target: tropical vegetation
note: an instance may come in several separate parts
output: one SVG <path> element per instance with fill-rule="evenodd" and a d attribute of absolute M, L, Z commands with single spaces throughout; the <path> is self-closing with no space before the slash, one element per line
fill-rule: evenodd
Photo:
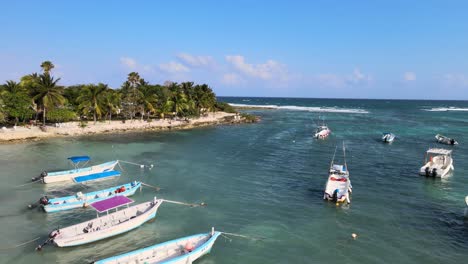
<path fill-rule="evenodd" d="M 13 124 L 26 123 L 66 122 L 71 120 L 90 121 L 96 122 L 116 119 L 146 119 L 179 117 L 180 118 L 201 116 L 216 111 L 236 111 L 227 104 L 218 102 L 212 89 L 206 84 L 195 84 L 191 82 L 176 83 L 167 81 L 164 85 L 148 83 L 136 72 L 129 73 L 126 81 L 118 88 L 114 89 L 103 83 L 93 84 L 82 84 L 66 86 L 60 84 L 61 79 L 51 75 L 55 65 L 49 61 L 45 61 L 40 65 L 43 73 L 31 73 L 20 78 L 19 82 L 9 80 L 0 87 L 0 122 Z"/>

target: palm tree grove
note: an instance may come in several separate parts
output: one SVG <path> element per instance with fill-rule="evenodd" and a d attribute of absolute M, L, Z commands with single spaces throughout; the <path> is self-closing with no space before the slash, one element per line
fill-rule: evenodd
<path fill-rule="evenodd" d="M 103 83 L 93 84 L 82 84 L 67 86 L 60 85 L 60 78 L 54 78 L 51 73 L 54 67 L 53 62 L 45 61 L 39 66 L 43 69 L 41 74 L 34 73 L 23 76 L 18 82 L 11 80 L 0 86 L 0 123 L 7 124 L 47 124 L 47 122 L 90 121 L 96 122 L 116 119 L 125 120 L 131 120 L 135 119 L 146 120 L 157 118 L 175 118 L 198 117 L 215 111 L 236 112 L 228 104 L 217 101 L 216 96 L 210 87 L 206 84 L 197 85 L 192 82 L 177 83 L 167 82 L 163 85 L 151 84 L 143 79 L 137 72 L 129 73 L 127 79 L 120 88 L 114 89 Z"/>

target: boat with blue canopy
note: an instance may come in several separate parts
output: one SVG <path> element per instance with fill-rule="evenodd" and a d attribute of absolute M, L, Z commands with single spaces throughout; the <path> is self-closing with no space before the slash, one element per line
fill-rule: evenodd
<path fill-rule="evenodd" d="M 141 187 L 141 182 L 137 181 L 132 182 L 124 184 L 105 189 L 87 193 L 78 192 L 74 195 L 62 197 L 54 198 L 50 198 L 50 199 L 46 196 L 41 197 L 38 202 L 44 211 L 48 213 L 62 211 L 78 208 L 85 208 L 92 203 L 110 198 L 116 196 L 130 196 L 134 195 L 137 190 Z"/>
<path fill-rule="evenodd" d="M 211 232 L 198 234 L 177 239 L 158 244 L 119 255 L 94 262 L 94 264 L 128 264 L 132 263 L 163 264 L 181 264 L 192 263 L 201 257 L 210 252 L 216 240 L 222 233 L 217 231 L 212 228 Z"/>
<path fill-rule="evenodd" d="M 89 167 L 85 167 L 91 159 L 89 156 L 74 156 L 67 158 L 70 162 L 74 168 L 70 170 L 50 172 L 44 171 L 39 176 L 32 179 L 34 181 L 41 181 L 44 183 L 52 183 L 66 181 L 70 181 L 77 177 L 90 175 L 104 172 L 108 171 L 112 171 L 119 161 L 111 161 Z"/>

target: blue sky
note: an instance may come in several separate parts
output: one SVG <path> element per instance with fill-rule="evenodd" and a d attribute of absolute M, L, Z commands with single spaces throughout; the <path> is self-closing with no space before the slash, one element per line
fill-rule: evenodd
<path fill-rule="evenodd" d="M 119 87 L 129 72 L 136 71 L 147 80 L 154 83 L 162 83 L 167 80 L 208 83 L 218 95 L 359 98 L 450 99 L 468 99 L 468 1 L 330 1 L 12 1 L 3 1 L 0 19 L 0 81 L 18 78 L 23 75 L 40 70 L 39 65 L 43 60 L 50 60 L 56 65 L 53 74 L 62 78 L 63 85 L 103 82 L 115 88 Z"/>

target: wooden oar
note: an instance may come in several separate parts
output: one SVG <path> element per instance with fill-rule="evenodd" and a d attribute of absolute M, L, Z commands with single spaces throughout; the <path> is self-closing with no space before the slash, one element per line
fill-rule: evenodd
<path fill-rule="evenodd" d="M 141 182 L 141 185 L 155 189 L 157 191 L 158 191 L 162 188 L 155 186 L 154 186 Z"/>
<path fill-rule="evenodd" d="M 184 205 L 192 207 L 207 206 L 207 204 L 203 202 L 198 204 L 194 204 L 182 202 L 170 200 L 162 199 L 165 203 L 166 202 L 177 204 Z"/>

